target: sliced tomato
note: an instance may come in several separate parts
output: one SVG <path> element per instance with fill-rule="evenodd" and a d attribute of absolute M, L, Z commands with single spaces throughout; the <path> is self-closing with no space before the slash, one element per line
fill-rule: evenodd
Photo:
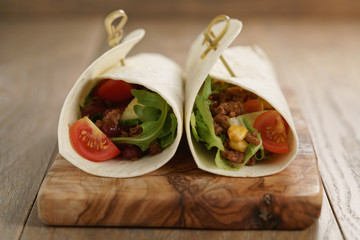
<path fill-rule="evenodd" d="M 89 160 L 98 162 L 101 161 L 108 160 L 120 154 L 120 151 L 111 141 L 88 117 L 83 117 L 85 118 L 80 119 L 71 127 L 70 132 L 70 139 L 73 146 L 77 153 L 78 153 L 83 157 Z"/>
<path fill-rule="evenodd" d="M 250 99 L 246 101 L 245 100 L 244 106 L 244 110 L 246 113 L 250 113 L 254 112 L 263 111 L 264 109 L 264 107 L 262 101 L 259 99 Z"/>
<path fill-rule="evenodd" d="M 132 85 L 121 80 L 118 80 L 106 79 L 99 87 L 97 90 L 97 95 L 101 97 L 103 99 L 108 101 L 120 103 L 122 102 L 126 102 L 133 98 L 133 96 L 131 92 L 132 88 Z"/>
<path fill-rule="evenodd" d="M 255 128 L 260 132 L 264 148 L 269 151 L 276 153 L 288 153 L 290 150 L 288 142 L 287 130 L 286 128 L 285 121 L 280 114 L 276 111 L 268 111 L 259 115 L 256 119 L 254 124 L 254 128 Z"/>

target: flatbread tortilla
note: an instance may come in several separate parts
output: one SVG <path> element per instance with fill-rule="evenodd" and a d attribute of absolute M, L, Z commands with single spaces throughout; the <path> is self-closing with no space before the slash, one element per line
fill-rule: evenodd
<path fill-rule="evenodd" d="M 183 127 L 183 86 L 181 76 L 181 70 L 178 65 L 166 57 L 156 54 L 142 54 L 131 57 L 125 59 L 125 66 L 121 66 L 120 60 L 125 58 L 130 50 L 144 37 L 145 30 L 135 30 L 126 37 L 121 44 L 105 53 L 91 64 L 81 75 L 71 90 L 64 103 L 60 117 L 58 131 L 59 151 L 62 156 L 77 167 L 88 173 L 99 176 L 121 178 L 139 176 L 158 169 L 171 159 L 175 153 L 181 139 Z M 157 93 L 163 97 L 172 108 L 177 120 L 177 130 L 174 142 L 160 153 L 154 156 L 148 155 L 142 157 L 136 161 L 113 159 L 102 162 L 92 162 L 80 156 L 73 148 L 70 141 L 69 129 L 81 116 L 79 106 L 84 102 L 85 98 L 97 81 L 108 78 L 119 80 L 123 80 L 129 83 L 138 84 L 143 86 Z"/>
<path fill-rule="evenodd" d="M 201 44 L 204 38 L 201 33 L 191 47 L 187 63 L 185 74 L 186 81 L 185 84 L 186 93 L 185 108 L 185 128 L 189 146 L 197 166 L 201 169 L 215 174 L 234 177 L 256 177 L 269 175 L 277 173 L 284 169 L 296 156 L 298 149 L 298 139 L 292 117 L 289 108 L 277 82 L 273 68 L 270 62 L 263 51 L 258 47 L 242 47 L 240 46 L 227 49 L 231 43 L 239 33 L 241 29 L 241 22 L 231 19 L 229 30 L 221 41 L 216 49 L 212 51 L 203 59 L 199 58 L 206 47 Z M 289 125 L 290 129 L 288 137 L 290 146 L 290 153 L 273 155 L 271 159 L 264 160 L 253 166 L 244 166 L 240 169 L 236 171 L 220 169 L 215 165 L 215 157 L 216 151 L 208 150 L 205 148 L 202 142 L 197 142 L 192 135 L 190 123 L 190 117 L 193 110 L 195 99 L 208 74 L 213 78 L 219 80 L 241 87 L 246 90 L 251 91 L 271 104 L 283 117 Z M 222 54 L 233 71 L 236 77 L 232 77 L 219 59 Z M 225 23 L 219 23 L 213 27 L 214 32 L 219 32 Z"/>

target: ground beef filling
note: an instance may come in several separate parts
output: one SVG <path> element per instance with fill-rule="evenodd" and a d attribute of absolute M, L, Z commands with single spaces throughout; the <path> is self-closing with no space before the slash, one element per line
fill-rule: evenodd
<path fill-rule="evenodd" d="M 209 99 L 212 103 L 210 106 L 210 110 L 214 119 L 214 129 L 216 135 L 225 134 L 225 145 L 224 143 L 225 150 L 220 153 L 222 157 L 226 159 L 231 161 L 230 165 L 235 168 L 244 161 L 244 153 L 235 150 L 231 148 L 227 143 L 229 142 L 229 138 L 227 134 L 227 131 L 230 126 L 227 120 L 228 118 L 232 118 L 240 115 L 245 114 L 244 107 L 244 102 L 250 99 L 259 99 L 256 95 L 239 87 L 230 87 L 218 94 L 214 94 L 209 97 Z M 256 138 L 257 134 L 257 131 L 247 134 L 246 139 L 247 142 L 255 145 L 259 145 L 260 143 L 259 139 Z M 256 160 L 253 156 L 247 163 L 246 165 L 252 165 L 256 164 Z"/>
<path fill-rule="evenodd" d="M 118 105 L 118 104 L 105 101 L 96 96 L 95 96 L 90 99 L 90 104 L 83 107 L 81 111 L 82 117 L 87 116 L 93 121 L 94 121 L 96 126 L 109 138 L 118 137 L 134 137 L 142 133 L 142 128 L 140 125 L 128 126 L 121 126 L 119 123 L 121 116 L 125 109 L 127 105 L 125 104 Z M 121 156 L 126 159 L 131 160 L 136 160 L 140 157 L 148 153 L 152 155 L 158 154 L 163 150 L 161 146 L 154 140 L 150 145 L 148 150 L 144 152 L 136 145 L 128 144 L 115 144 L 121 151 Z"/>

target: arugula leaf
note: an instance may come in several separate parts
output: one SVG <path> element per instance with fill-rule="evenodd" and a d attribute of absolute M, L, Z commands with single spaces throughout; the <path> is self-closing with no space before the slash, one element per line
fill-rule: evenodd
<path fill-rule="evenodd" d="M 144 90 L 133 89 L 131 92 L 140 104 L 144 105 L 141 109 L 137 107 L 138 113 L 139 117 L 146 120 L 140 125 L 142 128 L 142 133 L 134 137 L 121 137 L 111 138 L 111 141 L 118 143 L 125 143 L 137 145 L 143 151 L 147 150 L 151 142 L 157 139 L 160 143 L 162 147 L 170 145 L 174 141 L 176 125 L 176 119 L 175 115 L 171 112 L 171 108 L 166 102 L 159 94 Z M 153 108 L 157 109 L 155 112 Z"/>
<path fill-rule="evenodd" d="M 154 121 L 158 119 L 160 115 L 160 110 L 154 107 L 148 106 L 135 105 L 134 108 L 135 113 L 139 116 L 139 118 L 142 122 L 149 121 Z"/>
<path fill-rule="evenodd" d="M 197 96 L 195 100 L 195 104 L 193 112 L 194 112 L 196 122 L 191 121 L 192 129 L 195 129 L 197 131 L 192 131 L 194 136 L 194 132 L 198 137 L 198 139 L 203 141 L 207 149 L 211 149 L 212 147 L 216 147 L 221 150 L 224 150 L 224 147 L 220 137 L 216 136 L 213 124 L 213 119 L 209 107 L 212 102 L 208 99 L 211 94 L 211 77 L 208 75 L 205 81 L 205 83 L 202 89 Z"/>
<path fill-rule="evenodd" d="M 175 135 L 176 131 L 177 123 L 175 114 L 171 113 L 168 116 L 167 123 L 166 123 L 162 134 L 163 136 L 159 138 L 159 142 L 161 147 L 164 148 L 170 145 L 174 140 Z"/>
<path fill-rule="evenodd" d="M 119 120 L 119 125 L 122 126 L 134 126 L 141 123 L 141 120 L 138 118 L 134 119 L 122 120 Z"/>

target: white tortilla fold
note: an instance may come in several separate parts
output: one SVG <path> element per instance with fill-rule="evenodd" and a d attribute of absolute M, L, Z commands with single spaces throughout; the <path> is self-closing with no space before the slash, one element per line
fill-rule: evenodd
<path fill-rule="evenodd" d="M 185 128 L 189 146 L 197 166 L 201 169 L 215 174 L 234 177 L 257 177 L 275 174 L 281 171 L 293 161 L 298 151 L 298 139 L 292 117 L 289 108 L 277 82 L 273 68 L 270 62 L 263 51 L 258 47 L 242 47 L 240 46 L 226 49 L 239 33 L 239 23 L 237 26 L 229 29 L 228 33 L 229 37 L 225 40 L 220 42 L 217 50 L 208 55 L 204 60 L 200 59 L 204 46 L 200 46 L 204 37 L 201 33 L 192 46 L 190 51 L 185 74 L 186 78 L 185 87 L 186 91 L 185 110 Z M 190 120 L 190 116 L 194 106 L 195 99 L 208 74 L 214 79 L 220 80 L 243 88 L 254 93 L 268 102 L 282 115 L 289 125 L 290 129 L 288 137 L 290 146 L 290 153 L 284 154 L 274 154 L 272 159 L 264 160 L 253 166 L 245 166 L 238 170 L 229 170 L 219 169 L 215 164 L 215 150 L 207 150 L 204 146 L 202 142 L 196 142 L 191 131 Z M 222 55 L 234 73 L 236 77 L 231 77 L 229 73 L 218 57 Z M 216 29 L 221 29 L 221 26 L 216 26 Z M 237 23 L 235 19 L 231 23 Z"/>
<path fill-rule="evenodd" d="M 58 131 L 59 151 L 62 156 L 77 167 L 88 173 L 99 176 L 121 178 L 139 176 L 158 169 L 171 159 L 175 153 L 179 144 L 182 135 L 183 125 L 183 87 L 180 67 L 168 58 L 157 54 L 142 54 L 127 58 L 125 58 L 134 45 L 142 39 L 145 33 L 145 30 L 135 30 L 126 37 L 121 44 L 105 53 L 91 64 L 81 75 L 71 90 L 66 99 L 63 106 L 60 117 Z M 92 162 L 80 156 L 73 148 L 70 141 L 69 129 L 81 116 L 80 110 L 79 106 L 83 104 L 86 96 L 97 81 L 108 78 L 126 81 L 126 82 L 141 85 L 161 95 L 172 108 L 177 120 L 177 130 L 174 142 L 160 153 L 154 156 L 148 155 L 141 157 L 138 161 L 119 160 L 119 158 L 109 160 L 101 162 Z M 120 66 L 120 59 L 125 59 L 125 66 Z"/>

